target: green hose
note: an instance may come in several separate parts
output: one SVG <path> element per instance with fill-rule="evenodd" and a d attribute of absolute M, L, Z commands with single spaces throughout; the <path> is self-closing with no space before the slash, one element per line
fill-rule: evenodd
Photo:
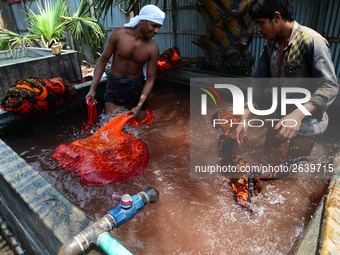
<path fill-rule="evenodd" d="M 123 246 L 115 239 L 108 233 L 103 233 L 98 239 L 97 245 L 105 252 L 109 255 L 131 255 L 133 254 L 129 251 Z"/>

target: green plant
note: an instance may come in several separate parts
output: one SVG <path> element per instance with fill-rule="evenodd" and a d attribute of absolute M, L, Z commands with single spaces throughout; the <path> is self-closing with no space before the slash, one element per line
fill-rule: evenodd
<path fill-rule="evenodd" d="M 9 42 L 9 40 L 7 39 L 0 39 L 0 51 L 6 50 L 10 49 Z"/>
<path fill-rule="evenodd" d="M 1 34 L 5 39 L 1 40 L 3 41 L 7 41 L 8 43 L 8 47 L 13 49 L 14 48 L 21 48 L 25 47 L 34 46 L 38 47 L 40 46 L 40 42 L 39 39 L 36 38 L 36 36 L 31 34 L 21 35 L 18 34 L 8 30 L 5 30 L 1 32 Z"/>
<path fill-rule="evenodd" d="M 101 28 L 96 19 L 91 17 L 90 6 L 87 0 L 81 0 L 79 8 L 72 16 L 68 17 L 64 16 L 66 29 L 74 38 L 83 43 L 87 43 L 92 46 L 99 44 L 104 38 L 104 34 Z"/>
<path fill-rule="evenodd" d="M 55 41 L 62 45 L 66 43 L 66 38 L 63 34 L 64 31 L 69 31 L 72 37 L 84 43 L 87 43 L 92 46 L 97 45 L 104 39 L 104 34 L 96 19 L 90 16 L 89 5 L 87 0 L 82 0 L 79 9 L 71 17 L 68 12 L 68 6 L 65 1 L 59 0 L 54 4 L 49 0 L 45 0 L 45 9 L 39 7 L 39 14 L 34 13 L 28 6 L 28 10 L 29 25 L 28 29 L 31 33 L 24 35 L 20 35 L 6 30 L 1 32 L 0 33 L 4 38 L 9 40 L 11 48 L 30 46 L 36 46 L 42 43 L 46 48 L 50 48 Z"/>
<path fill-rule="evenodd" d="M 151 3 L 151 0 L 93 0 L 92 6 L 93 6 L 98 10 L 99 14 L 99 16 L 103 16 L 105 18 L 111 8 L 112 11 L 113 7 L 119 6 L 121 10 L 125 13 L 129 13 L 132 11 L 134 11 L 142 6 L 146 5 Z M 163 7 L 165 11 L 167 4 L 167 0 L 163 0 Z M 160 0 L 156 0 L 153 4 L 157 5 L 159 1 Z M 126 6 L 123 9 L 122 6 Z"/>
<path fill-rule="evenodd" d="M 40 14 L 35 14 L 30 8 L 27 14 L 29 18 L 29 31 L 35 36 L 41 39 L 46 48 L 49 48 L 55 40 L 58 41 L 66 41 L 65 36 L 61 33 L 65 28 L 66 23 L 63 17 L 68 16 L 67 5 L 61 0 L 57 0 L 54 6 L 50 0 L 45 0 L 45 9 L 39 8 Z"/>

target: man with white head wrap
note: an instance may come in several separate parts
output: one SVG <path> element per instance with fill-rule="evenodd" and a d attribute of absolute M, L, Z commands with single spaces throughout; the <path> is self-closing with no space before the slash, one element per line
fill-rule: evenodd
<path fill-rule="evenodd" d="M 159 55 L 159 51 L 158 47 L 152 39 L 154 35 L 158 33 L 166 15 L 156 5 L 148 5 L 143 7 L 138 15 L 131 19 L 129 23 L 125 24 L 123 28 L 117 28 L 111 34 L 103 52 L 96 65 L 94 71 L 93 79 L 90 90 L 86 97 L 86 102 L 96 103 L 95 96 L 95 92 L 108 61 L 112 55 L 112 62 L 110 72 L 108 72 L 108 81 L 104 95 L 105 103 L 105 113 L 111 113 L 120 105 L 124 105 L 131 108 L 132 117 L 139 121 L 146 117 L 146 107 L 145 100 L 152 90 L 156 76 L 157 62 Z M 143 74 L 143 66 L 145 70 Z"/>

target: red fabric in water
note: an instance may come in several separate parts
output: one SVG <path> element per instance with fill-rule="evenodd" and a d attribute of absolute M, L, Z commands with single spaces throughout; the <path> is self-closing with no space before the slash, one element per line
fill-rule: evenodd
<path fill-rule="evenodd" d="M 88 118 L 88 122 L 89 123 L 81 125 L 83 126 L 82 132 L 87 130 L 94 124 L 96 124 L 97 120 L 97 111 L 96 104 L 92 104 L 92 101 L 89 101 L 88 105 L 87 103 Z"/>
<path fill-rule="evenodd" d="M 132 120 L 129 115 L 124 114 L 115 118 L 103 126 L 93 135 L 87 138 L 74 141 L 72 144 L 63 144 L 58 147 L 53 154 L 52 157 L 60 162 L 63 167 L 79 174 L 85 184 L 94 185 L 100 185 L 115 182 L 125 181 L 142 173 L 147 166 L 149 159 L 149 152 L 146 144 L 135 137 L 131 135 L 122 133 L 122 129 L 125 123 Z M 152 109 L 148 109 L 147 114 L 146 123 L 151 123 L 153 119 Z M 134 124 L 142 124 L 134 122 Z"/>

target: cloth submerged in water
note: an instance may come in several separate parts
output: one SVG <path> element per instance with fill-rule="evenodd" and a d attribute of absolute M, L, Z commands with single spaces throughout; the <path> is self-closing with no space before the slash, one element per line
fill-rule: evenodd
<path fill-rule="evenodd" d="M 138 175 L 144 171 L 148 164 L 149 158 L 149 152 L 146 144 L 135 137 L 131 135 L 122 133 L 122 129 L 125 123 L 128 122 L 135 126 L 139 124 L 151 124 L 154 117 L 152 110 L 147 107 L 147 117 L 138 124 L 130 115 L 124 114 L 120 115 L 104 125 L 93 135 L 87 138 L 74 141 L 72 144 L 62 144 L 55 150 L 52 156 L 55 159 L 65 168 L 80 175 L 84 183 L 90 185 L 100 185 L 127 180 Z"/>
<path fill-rule="evenodd" d="M 241 167 L 244 166 L 250 167 L 249 163 L 241 157 L 234 153 L 234 146 L 236 142 L 236 129 L 237 125 L 232 125 L 229 123 L 235 123 L 240 122 L 240 116 L 234 115 L 231 111 L 225 110 L 221 110 L 212 115 L 212 119 L 223 119 L 230 120 L 225 124 L 218 124 L 214 126 L 222 132 L 219 138 L 218 147 L 218 156 L 221 166 L 235 166 L 237 170 L 240 171 Z M 262 190 L 259 184 L 259 178 L 248 178 L 248 174 L 244 173 L 241 178 L 239 172 L 236 178 L 230 178 L 230 176 L 227 176 L 228 181 L 233 190 L 234 194 L 234 201 L 251 212 L 253 211 L 250 209 L 250 204 L 252 196 L 257 196 Z"/>
<path fill-rule="evenodd" d="M 243 158 L 234 153 L 234 146 L 236 142 L 236 129 L 237 125 L 231 125 L 230 123 L 239 123 L 241 118 L 241 117 L 232 113 L 232 111 L 222 110 L 215 113 L 212 117 L 212 119 L 219 119 L 230 120 L 225 124 L 217 124 L 214 126 L 222 132 L 219 138 L 218 147 L 219 154 L 218 154 L 221 167 L 222 166 L 234 165 L 239 172 L 242 166 L 250 167 L 250 164 Z M 249 173 L 244 173 L 240 179 L 239 177 L 240 171 L 238 174 L 238 178 L 231 178 L 228 175 L 228 180 L 234 192 L 234 198 L 237 203 L 251 211 L 250 206 L 252 196 L 258 195 L 262 190 L 259 184 L 259 180 L 271 180 L 288 177 L 289 172 L 282 172 L 271 172 L 267 174 L 258 174 L 254 173 L 250 176 Z M 312 118 L 303 120 L 298 136 L 315 136 L 324 132 L 328 123 L 328 118 L 325 112 L 323 118 L 320 122 Z M 284 167 L 290 165 L 286 161 L 284 164 L 280 164 L 279 167 Z"/>
<path fill-rule="evenodd" d="M 0 108 L 4 110 L 16 112 L 22 119 L 37 114 L 45 114 L 49 111 L 51 107 L 57 107 L 61 105 L 65 102 L 73 99 L 76 93 L 75 88 L 62 78 L 43 79 L 37 78 L 31 78 L 27 79 L 22 79 L 17 81 L 8 91 L 4 99 L 2 100 Z"/>
<path fill-rule="evenodd" d="M 111 102 L 117 105 L 121 106 L 128 105 L 134 107 L 138 104 L 144 85 L 145 81 L 144 80 L 144 75 L 136 79 L 125 79 L 118 77 L 113 77 L 108 71 L 107 73 L 108 79 L 106 87 L 106 91 L 104 95 L 105 102 Z M 146 104 L 144 103 L 141 109 L 146 111 Z"/>

